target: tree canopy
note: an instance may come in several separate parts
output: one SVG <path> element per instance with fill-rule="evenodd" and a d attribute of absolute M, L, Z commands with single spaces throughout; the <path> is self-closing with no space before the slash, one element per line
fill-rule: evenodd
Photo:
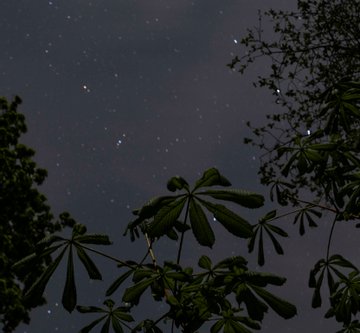
<path fill-rule="evenodd" d="M 21 101 L 19 97 L 15 97 L 11 103 L 0 97 L 0 239 L 0 316 L 4 332 L 12 332 L 21 321 L 29 323 L 29 310 L 46 302 L 44 298 L 39 297 L 36 302 L 25 302 L 22 293 L 23 288 L 32 285 L 37 278 L 51 261 L 51 257 L 46 255 L 40 260 L 36 261 L 30 270 L 17 270 L 16 272 L 11 269 L 12 265 L 35 250 L 35 244 L 48 234 L 62 229 L 60 222 L 53 222 L 53 216 L 46 202 L 46 197 L 38 191 L 38 186 L 42 184 L 47 174 L 46 170 L 39 168 L 33 159 L 35 151 L 20 143 L 19 138 L 26 130 L 25 118 L 17 109 Z"/>
<path fill-rule="evenodd" d="M 241 43 L 245 49 L 243 56 L 236 56 L 228 66 L 242 73 L 255 61 L 261 58 L 269 61 L 270 74 L 260 74 L 255 85 L 269 89 L 274 96 L 276 102 L 283 107 L 278 114 L 268 114 L 268 123 L 260 127 L 252 127 L 255 138 L 246 139 L 247 143 L 252 142 L 264 151 L 260 173 L 263 183 L 269 185 L 280 181 L 280 176 L 291 175 L 285 184 L 278 184 L 283 190 L 284 195 L 279 202 L 284 204 L 286 192 L 295 193 L 305 186 L 320 197 L 323 193 L 323 188 L 312 173 L 305 173 L 306 159 L 301 159 L 301 172 L 294 173 L 294 164 L 286 164 L 289 157 L 289 150 L 285 151 L 284 147 L 297 149 L 300 145 L 320 142 L 340 145 L 344 151 L 350 147 L 359 149 L 359 121 L 355 93 L 360 75 L 360 3 L 356 0 L 299 0 L 297 11 L 288 12 L 271 10 L 259 15 L 259 24 L 242 39 Z"/>

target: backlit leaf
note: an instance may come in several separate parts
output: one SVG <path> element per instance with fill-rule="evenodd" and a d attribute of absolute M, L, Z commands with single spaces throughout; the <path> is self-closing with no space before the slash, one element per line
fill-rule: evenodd
<path fill-rule="evenodd" d="M 185 179 L 179 176 L 174 176 L 176 177 L 173 177 L 168 181 L 167 186 L 168 190 L 174 192 L 177 190 L 180 190 L 184 188 L 188 189 L 188 184 Z"/>
<path fill-rule="evenodd" d="M 81 329 L 79 333 L 86 333 L 90 332 L 93 328 L 107 317 L 106 315 L 104 316 L 103 316 L 95 320 L 88 325 Z"/>
<path fill-rule="evenodd" d="M 211 268 L 212 263 L 210 258 L 204 255 L 202 256 L 201 256 L 198 262 L 199 267 L 203 268 L 204 269 L 210 270 Z"/>
<path fill-rule="evenodd" d="M 86 234 L 88 235 L 83 235 L 77 236 L 74 238 L 78 243 L 87 244 L 106 245 L 111 245 L 112 243 L 107 235 L 91 234 Z"/>
<path fill-rule="evenodd" d="M 87 254 L 81 246 L 76 246 L 77 253 L 80 260 L 83 264 L 86 269 L 90 279 L 101 280 L 102 278 L 102 276 L 100 272 L 93 261 L 92 260 Z"/>
<path fill-rule="evenodd" d="M 205 246 L 212 247 L 215 241 L 215 236 L 210 226 L 207 218 L 200 205 L 198 204 L 193 199 L 190 201 L 189 218 L 190 216 L 191 227 L 194 235 L 199 244 Z"/>
<path fill-rule="evenodd" d="M 150 228 L 148 233 L 151 238 L 153 238 L 161 236 L 171 229 L 174 225 L 181 213 L 187 198 L 181 198 L 180 200 L 174 201 L 167 205 L 162 207 L 157 213 L 154 218 L 154 221 L 151 223 Z"/>
<path fill-rule="evenodd" d="M 202 187 L 217 186 L 215 185 L 222 186 L 231 186 L 231 184 L 226 178 L 221 175 L 219 171 L 215 168 L 211 168 L 207 170 L 206 170 L 203 175 L 196 183 L 194 189 L 195 190 Z"/>
<path fill-rule="evenodd" d="M 209 190 L 202 192 L 196 194 L 206 195 L 210 196 L 216 199 L 234 202 L 242 206 L 249 208 L 258 208 L 264 205 L 264 197 L 261 195 L 255 193 L 249 192 L 242 190 L 232 189 L 227 190 Z"/>
<path fill-rule="evenodd" d="M 72 246 L 70 246 L 69 250 L 66 276 L 66 280 L 62 298 L 62 303 L 64 307 L 67 311 L 71 313 L 74 309 L 76 305 L 77 299 L 74 271 L 73 259 Z"/>
<path fill-rule="evenodd" d="M 214 217 L 231 233 L 236 236 L 243 238 L 247 238 L 251 237 L 253 233 L 251 225 L 247 221 L 224 206 L 223 205 L 215 204 L 202 200 L 201 202 L 209 211 L 213 213 Z"/>
<path fill-rule="evenodd" d="M 57 258 L 50 264 L 42 274 L 30 288 L 25 294 L 25 298 L 30 300 L 31 303 L 31 298 L 35 298 L 36 299 L 40 297 L 41 297 L 48 282 L 52 275 L 55 271 L 61 261 L 66 250 L 66 248 L 64 248 Z"/>
<path fill-rule="evenodd" d="M 291 318 L 297 314 L 297 310 L 295 306 L 288 302 L 272 294 L 266 290 L 262 288 L 252 285 L 251 287 L 256 293 L 259 296 L 279 315 L 283 318 L 287 319 Z"/>
<path fill-rule="evenodd" d="M 128 302 L 134 304 L 138 304 L 139 300 L 141 296 L 148 287 L 154 282 L 156 278 L 155 277 L 153 278 L 149 278 L 134 285 L 126 289 L 123 296 L 123 302 Z"/>

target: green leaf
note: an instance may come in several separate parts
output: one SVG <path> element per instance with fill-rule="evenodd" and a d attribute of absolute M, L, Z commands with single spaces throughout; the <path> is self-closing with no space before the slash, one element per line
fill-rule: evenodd
<path fill-rule="evenodd" d="M 335 254 L 330 257 L 329 262 L 333 265 L 337 265 L 342 267 L 351 268 L 357 271 L 358 270 L 356 266 L 354 265 L 349 261 L 342 256 L 338 254 Z"/>
<path fill-rule="evenodd" d="M 117 278 L 110 286 L 107 290 L 106 292 L 106 296 L 109 296 L 115 292 L 118 288 L 133 272 L 133 270 L 129 270 Z"/>
<path fill-rule="evenodd" d="M 215 236 L 210 226 L 206 216 L 201 207 L 201 206 L 196 203 L 194 199 L 191 199 L 190 202 L 189 214 L 191 226 L 194 235 L 199 244 L 203 246 L 207 246 L 211 248 L 215 241 Z"/>
<path fill-rule="evenodd" d="M 111 317 L 112 326 L 115 332 L 116 333 L 122 333 L 124 332 L 122 327 L 118 319 L 114 316 Z"/>
<path fill-rule="evenodd" d="M 247 271 L 249 272 L 246 272 L 246 281 L 248 281 L 252 284 L 255 284 L 256 286 L 263 287 L 267 286 L 269 284 L 278 286 L 282 286 L 286 281 L 286 278 L 271 274 L 267 273 L 251 272 Z"/>
<path fill-rule="evenodd" d="M 211 267 L 212 263 L 210 258 L 204 255 L 202 256 L 201 256 L 198 262 L 199 267 L 203 268 L 204 269 L 211 270 Z"/>
<path fill-rule="evenodd" d="M 207 201 L 201 200 L 202 204 L 211 212 L 212 212 L 216 220 L 217 220 L 231 233 L 236 236 L 243 238 L 247 238 L 251 237 L 253 233 L 251 225 L 244 219 L 238 215 L 226 208 L 225 206 L 211 203 Z"/>
<path fill-rule="evenodd" d="M 238 333 L 252 333 L 252 332 L 239 323 L 234 320 L 228 320 L 227 322 L 228 326 L 225 325 L 229 331 L 228 330 L 228 332 L 233 333 L 231 332 Z M 224 328 L 224 333 L 226 333 L 227 332 Z M 232 328 L 229 330 L 229 326 Z"/>
<path fill-rule="evenodd" d="M 242 206 L 249 208 L 258 208 L 264 205 L 264 196 L 254 193 L 236 189 L 230 189 L 228 190 L 208 190 L 204 192 L 197 193 L 197 194 L 206 195 L 210 196 L 216 199 L 234 202 Z"/>
<path fill-rule="evenodd" d="M 284 254 L 284 252 L 279 242 L 278 241 L 274 236 L 269 230 L 269 229 L 265 227 L 265 230 L 269 236 L 277 253 L 277 254 L 282 255 Z"/>
<path fill-rule="evenodd" d="M 196 183 L 194 189 L 195 190 L 199 188 L 204 187 L 217 186 L 215 185 L 222 186 L 231 186 L 231 184 L 226 178 L 222 176 L 216 168 L 211 168 L 207 170 L 206 170 L 203 175 Z"/>
<path fill-rule="evenodd" d="M 80 260 L 83 264 L 86 269 L 90 279 L 101 280 L 102 280 L 102 276 L 100 272 L 93 261 L 92 260 L 87 254 L 81 246 L 77 246 L 76 244 L 76 248 L 78 256 Z"/>
<path fill-rule="evenodd" d="M 113 244 L 112 243 L 107 235 L 91 234 L 87 234 L 89 235 L 80 235 L 75 237 L 74 240 L 79 243 L 86 244 L 108 245 L 109 245 Z"/>
<path fill-rule="evenodd" d="M 317 308 L 321 306 L 322 302 L 320 290 L 319 288 L 316 288 L 314 291 L 312 298 L 312 306 L 313 308 Z"/>
<path fill-rule="evenodd" d="M 185 179 L 179 176 L 175 176 L 170 179 L 167 184 L 167 189 L 172 192 L 175 192 L 176 190 L 180 190 L 184 188 L 187 189 L 188 189 L 188 184 Z"/>
<path fill-rule="evenodd" d="M 61 261 L 66 250 L 66 246 L 59 255 L 46 269 L 42 274 L 30 288 L 26 293 L 25 296 L 26 299 L 31 300 L 32 298 L 37 299 L 41 297 L 48 282 L 51 277 L 55 271 Z"/>
<path fill-rule="evenodd" d="M 268 306 L 257 298 L 245 284 L 242 284 L 237 288 L 236 293 L 236 299 L 240 305 L 243 301 L 245 303 L 248 314 L 251 319 L 255 320 L 262 321 L 264 317 L 264 312 L 265 314 L 268 310 Z"/>
<path fill-rule="evenodd" d="M 149 278 L 134 285 L 133 286 L 126 289 L 123 296 L 123 302 L 128 302 L 134 304 L 138 304 L 141 296 L 144 292 L 156 279 L 156 277 L 152 277 L 154 278 Z"/>
<path fill-rule="evenodd" d="M 296 160 L 298 158 L 298 154 L 297 153 L 291 156 L 291 157 L 281 171 L 282 174 L 286 177 L 287 177 L 291 168 L 293 164 Z"/>
<path fill-rule="evenodd" d="M 70 313 L 75 309 L 77 300 L 76 286 L 75 283 L 74 271 L 73 258 L 72 247 L 71 245 L 69 249 L 68 260 L 66 278 L 66 280 L 62 298 L 62 303 L 65 309 Z"/>
<path fill-rule="evenodd" d="M 291 318 L 297 314 L 297 310 L 295 306 L 288 302 L 274 295 L 262 288 L 252 285 L 251 287 L 256 293 L 259 296 L 279 315 L 283 318 L 287 319 Z"/>
<path fill-rule="evenodd" d="M 40 257 L 46 257 L 54 252 L 64 245 L 65 244 L 58 244 L 60 245 L 53 246 L 42 250 L 41 253 L 33 253 L 23 258 L 15 263 L 12 267 L 12 269 L 16 270 L 22 267 L 33 264 L 33 262 L 37 261 Z"/>
<path fill-rule="evenodd" d="M 334 143 L 321 143 L 317 144 L 313 144 L 307 147 L 314 150 L 327 151 L 331 151 L 336 150 L 338 145 Z"/>
<path fill-rule="evenodd" d="M 88 325 L 82 328 L 79 333 L 86 333 L 90 332 L 93 328 L 107 317 L 107 315 L 106 315 L 104 316 L 103 316 L 95 320 Z"/>
<path fill-rule="evenodd" d="M 262 223 L 268 221 L 272 219 L 276 216 L 277 212 L 276 210 L 271 210 L 273 211 L 268 212 L 266 215 L 259 219 L 260 220 L 258 221 Z"/>
<path fill-rule="evenodd" d="M 166 232 L 166 236 L 170 238 L 172 240 L 176 240 L 174 241 L 178 240 L 178 235 L 175 230 L 174 228 L 172 229 L 171 229 Z"/>
<path fill-rule="evenodd" d="M 105 322 L 100 332 L 101 333 L 109 333 L 110 328 L 110 324 L 111 320 L 109 316 L 108 317 Z"/>
<path fill-rule="evenodd" d="M 221 330 L 224 325 L 225 322 L 224 319 L 220 319 L 222 320 L 218 320 L 211 328 L 210 333 L 217 333 Z"/>
<path fill-rule="evenodd" d="M 266 222 L 265 227 L 268 229 L 283 237 L 288 237 L 287 231 L 286 233 L 283 229 L 282 229 L 272 224 L 268 223 L 267 224 Z"/>
<path fill-rule="evenodd" d="M 77 307 L 76 305 L 76 310 L 81 313 L 102 313 L 107 312 L 103 309 L 98 307 L 92 306 L 82 306 L 78 305 Z"/>
<path fill-rule="evenodd" d="M 183 209 L 184 205 L 186 201 L 186 198 L 181 198 L 181 199 L 174 201 L 167 205 L 162 207 L 157 213 L 154 218 L 154 220 L 151 224 L 148 233 L 151 238 L 160 237 L 173 227 L 175 223 L 180 215 Z"/>
<path fill-rule="evenodd" d="M 134 320 L 134 318 L 128 313 L 121 311 L 121 308 L 117 308 L 113 313 L 118 319 L 128 322 L 133 322 Z"/>
<path fill-rule="evenodd" d="M 36 244 L 37 249 L 38 251 L 38 248 L 44 249 L 42 248 L 47 247 L 51 244 L 55 242 L 63 241 L 67 241 L 64 238 L 54 234 L 52 234 L 45 237 Z"/>

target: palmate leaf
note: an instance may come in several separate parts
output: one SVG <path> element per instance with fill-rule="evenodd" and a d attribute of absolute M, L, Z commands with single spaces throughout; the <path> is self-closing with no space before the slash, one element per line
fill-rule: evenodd
<path fill-rule="evenodd" d="M 222 329 L 225 324 L 225 319 L 221 319 L 219 320 L 211 327 L 210 332 L 211 333 L 217 333 Z"/>
<path fill-rule="evenodd" d="M 264 229 L 270 239 L 276 252 L 280 255 L 284 254 L 283 248 L 274 234 L 276 234 L 282 237 L 288 237 L 288 234 L 281 228 L 274 225 L 268 222 L 275 218 L 276 214 L 276 210 L 268 212 L 264 217 L 259 219 L 259 223 L 253 227 L 254 232 L 248 243 L 248 250 L 250 254 L 254 249 L 257 238 L 258 240 L 258 265 L 263 266 L 265 262 L 264 247 L 264 237 L 263 233 Z"/>
<path fill-rule="evenodd" d="M 198 266 L 204 269 L 210 270 L 211 268 L 212 263 L 210 258 L 207 256 L 204 255 L 200 257 L 198 262 Z"/>
<path fill-rule="evenodd" d="M 153 320 L 147 319 L 142 321 L 133 329 L 132 333 L 133 332 L 138 332 L 142 330 L 143 332 L 150 333 L 163 333 L 163 331 L 159 328 L 156 325 Z"/>
<path fill-rule="evenodd" d="M 172 228 L 178 219 L 181 213 L 187 198 L 181 198 L 175 201 L 174 201 L 167 205 L 162 207 L 156 214 L 153 221 L 150 226 L 148 232 L 149 237 L 153 238 L 162 236 L 164 234 Z"/>
<path fill-rule="evenodd" d="M 72 246 L 70 246 L 68 257 L 67 269 L 65 286 L 63 291 L 62 302 L 63 305 L 66 310 L 71 313 L 74 309 L 76 307 L 77 299 L 77 295 L 75 281 L 74 273 L 73 254 Z"/>
<path fill-rule="evenodd" d="M 268 306 L 263 302 L 258 299 L 252 292 L 249 288 L 248 286 L 243 283 L 237 288 L 236 293 L 236 299 L 239 304 L 245 303 L 248 314 L 251 319 L 259 321 L 263 321 L 264 315 L 268 310 Z"/>
<path fill-rule="evenodd" d="M 350 269 L 354 271 L 358 271 L 356 267 L 349 261 L 340 255 L 336 254 L 331 256 L 327 262 L 323 259 L 320 259 L 314 266 L 314 268 L 310 271 L 309 282 L 309 287 L 315 289 L 313 294 L 312 301 L 312 307 L 316 308 L 321 306 L 322 302 L 321 293 L 321 289 L 323 281 L 325 274 L 325 270 L 327 273 L 327 278 L 328 286 L 330 294 L 332 294 L 336 285 L 334 277 L 332 274 L 333 272 L 338 279 L 346 279 L 346 274 L 340 271 L 338 268 Z"/>
<path fill-rule="evenodd" d="M 177 190 L 181 190 L 185 188 L 187 191 L 189 188 L 189 186 L 185 179 L 179 176 L 175 176 L 170 179 L 167 184 L 167 189 L 172 192 L 174 192 Z"/>
<path fill-rule="evenodd" d="M 276 254 L 283 255 L 284 253 L 284 252 L 281 245 L 271 231 L 266 227 L 265 226 L 265 230 L 272 242 L 276 252 L 278 253 Z"/>
<path fill-rule="evenodd" d="M 205 200 L 201 200 L 202 205 L 206 207 L 214 216 L 216 220 L 220 222 L 229 232 L 238 237 L 244 238 L 248 238 L 252 236 L 253 232 L 252 230 L 252 226 L 244 219 L 224 206 L 219 204 L 214 204 Z"/>
<path fill-rule="evenodd" d="M 194 235 L 199 244 L 203 246 L 207 246 L 211 248 L 215 241 L 215 236 L 206 216 L 200 205 L 196 203 L 193 198 L 190 202 L 189 214 L 191 226 Z"/>
<path fill-rule="evenodd" d="M 253 285 L 259 286 L 260 287 L 264 287 L 270 284 L 271 285 L 281 286 L 286 282 L 286 278 L 275 275 L 268 273 L 246 271 L 244 274 L 245 278 L 246 276 L 246 281 L 247 281 Z"/>
<path fill-rule="evenodd" d="M 101 279 L 101 274 L 92 260 L 87 254 L 80 242 L 87 244 L 95 244 L 106 245 L 111 244 L 108 237 L 104 235 L 85 235 L 86 227 L 80 224 L 75 224 L 72 233 L 71 239 L 66 239 L 55 235 L 53 236 L 47 237 L 40 242 L 36 253 L 18 263 L 19 267 L 26 265 L 30 265 L 34 259 L 34 255 L 40 258 L 43 257 L 49 256 L 62 247 L 61 251 L 57 258 L 45 269 L 43 273 L 27 291 L 25 297 L 31 304 L 31 300 L 42 296 L 46 286 L 57 268 L 67 250 L 68 250 L 68 257 L 65 284 L 62 297 L 62 304 L 67 311 L 72 312 L 76 305 L 77 298 L 76 291 L 74 266 L 73 247 L 75 246 L 80 260 L 87 271 L 90 278 L 93 279 Z M 61 242 L 59 244 L 51 246 L 52 244 Z"/>
<path fill-rule="evenodd" d="M 294 221 L 295 225 L 298 221 L 299 223 L 299 233 L 301 236 L 304 235 L 305 231 L 305 219 L 307 219 L 309 227 L 313 228 L 317 227 L 317 225 L 311 215 L 315 215 L 318 219 L 322 216 L 322 213 L 315 210 L 311 208 L 311 205 L 310 207 L 306 207 L 300 210 L 295 216 Z"/>
<path fill-rule="evenodd" d="M 95 320 L 88 325 L 82 328 L 79 333 L 87 333 L 89 332 L 97 325 L 107 317 L 107 315 L 106 315 L 104 316 L 103 316 Z"/>
<path fill-rule="evenodd" d="M 110 328 L 111 318 L 112 317 L 108 316 L 100 332 L 101 333 L 109 333 Z"/>
<path fill-rule="evenodd" d="M 103 313 L 107 311 L 103 309 L 95 306 L 82 306 L 78 305 L 77 307 L 76 305 L 76 310 L 81 313 Z"/>
<path fill-rule="evenodd" d="M 42 274 L 30 288 L 25 294 L 25 299 L 27 299 L 31 304 L 31 299 L 37 299 L 42 296 L 42 295 L 49 280 L 55 271 L 62 259 L 66 250 L 66 248 L 64 248 L 58 256 L 46 269 Z"/>
<path fill-rule="evenodd" d="M 230 189 L 228 190 L 209 190 L 202 192 L 198 192 L 197 195 L 205 195 L 210 196 L 216 199 L 221 200 L 234 202 L 242 206 L 249 208 L 258 208 L 264 205 L 264 196 L 254 193 L 236 189 Z"/>
<path fill-rule="evenodd" d="M 107 235 L 93 234 L 87 234 L 85 235 L 75 236 L 74 239 L 76 242 L 84 244 L 105 245 L 111 245 L 112 243 Z"/>
<path fill-rule="evenodd" d="M 12 269 L 16 270 L 30 265 L 34 262 L 38 260 L 40 258 L 46 257 L 51 254 L 53 253 L 61 247 L 64 245 L 62 244 L 58 244 L 60 245 L 53 246 L 43 250 L 41 253 L 33 253 L 27 256 L 15 263 L 12 267 Z"/>
<path fill-rule="evenodd" d="M 122 333 L 124 332 L 122 327 L 118 319 L 114 316 L 112 316 L 111 320 L 112 326 L 115 332 L 116 333 Z"/>
<path fill-rule="evenodd" d="M 123 307 L 119 307 L 115 309 L 113 309 L 115 303 L 112 299 L 107 299 L 102 303 L 108 308 L 106 309 L 93 306 L 77 306 L 76 309 L 81 313 L 102 313 L 106 314 L 102 316 L 83 328 L 79 333 L 86 333 L 90 332 L 93 328 L 101 322 L 105 320 L 105 321 L 100 332 L 110 332 L 110 324 L 116 333 L 123 332 L 123 329 L 121 325 L 123 321 L 129 322 L 134 321 L 133 317 L 127 313 L 128 309 Z"/>
<path fill-rule="evenodd" d="M 163 196 L 159 197 L 156 197 L 150 200 L 140 209 L 134 210 L 133 212 L 134 214 L 139 216 L 139 219 L 143 221 L 145 219 L 147 219 L 153 217 L 160 209 L 166 205 L 168 205 L 179 197 L 180 196 Z"/>
<path fill-rule="evenodd" d="M 254 290 L 258 296 L 260 296 L 278 315 L 285 319 L 289 319 L 291 318 L 297 314 L 297 310 L 295 306 L 288 302 L 276 296 L 264 289 L 260 287 L 253 285 L 251 285 L 252 290 Z"/>
<path fill-rule="evenodd" d="M 132 274 L 133 274 L 133 270 L 130 270 L 124 273 L 115 280 L 110 286 L 107 290 L 106 292 L 106 296 L 109 296 L 114 293 L 125 280 Z"/>
<path fill-rule="evenodd" d="M 81 246 L 76 246 L 77 254 L 80 260 L 86 269 L 90 279 L 98 280 L 102 280 L 102 276 L 100 272 L 93 261 L 92 260 L 87 254 Z"/>
<path fill-rule="evenodd" d="M 231 186 L 231 183 L 223 176 L 220 173 L 216 168 L 211 168 L 207 170 L 206 170 L 203 175 L 195 184 L 194 190 L 195 190 L 202 187 L 219 186 Z"/>
<path fill-rule="evenodd" d="M 360 299 L 359 295 L 360 285 L 360 279 L 358 271 L 351 271 L 349 275 L 343 278 L 337 283 L 334 291 L 330 298 L 330 302 L 331 306 L 330 310 L 326 313 L 325 317 L 328 318 L 334 316 L 338 322 L 342 322 L 346 324 L 350 323 L 352 315 L 356 316 L 356 315 L 360 310 Z"/>
<path fill-rule="evenodd" d="M 134 210 L 133 214 L 138 216 L 138 218 L 128 224 L 124 232 L 124 237 L 129 231 L 130 235 L 131 241 L 134 241 L 137 236 L 138 239 L 139 235 L 138 227 L 142 225 L 147 219 L 154 217 L 158 212 L 161 208 L 174 202 L 178 198 L 182 195 L 178 196 L 166 196 L 156 197 L 148 201 L 142 208 Z"/>
<path fill-rule="evenodd" d="M 122 298 L 123 302 L 126 302 L 137 305 L 141 296 L 145 291 L 157 278 L 156 275 L 155 277 L 149 278 L 143 281 L 139 282 L 132 286 L 126 289 Z"/>
<path fill-rule="evenodd" d="M 232 319 L 227 319 L 224 326 L 224 333 L 252 333 L 252 332 L 236 321 Z"/>
<path fill-rule="evenodd" d="M 54 234 L 52 234 L 45 237 L 36 244 L 36 252 L 38 252 L 52 244 L 56 242 L 65 241 L 67 240 L 62 237 Z"/>

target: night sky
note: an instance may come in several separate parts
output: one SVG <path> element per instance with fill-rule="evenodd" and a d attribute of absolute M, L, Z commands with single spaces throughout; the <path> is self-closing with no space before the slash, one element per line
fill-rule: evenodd
<path fill-rule="evenodd" d="M 87 225 L 89 231 L 108 234 L 114 244 L 107 252 L 123 258 L 138 259 L 144 248 L 143 242 L 132 244 L 122 236 L 125 227 L 132 218 L 131 212 L 153 196 L 165 194 L 166 182 L 171 176 L 180 175 L 192 182 L 208 167 L 217 167 L 236 187 L 256 191 L 267 195 L 267 189 L 260 186 L 257 175 L 259 150 L 243 145 L 243 137 L 251 134 L 244 123 L 249 120 L 261 124 L 266 113 L 279 111 L 271 95 L 252 86 L 252 80 L 267 71 L 266 62 L 258 62 L 243 76 L 225 66 L 234 56 L 244 54 L 239 42 L 247 28 L 257 25 L 257 9 L 292 9 L 297 0 L 231 0 L 227 1 L 149 0 L 131 0 L 11 1 L 1 0 L 0 17 L 0 95 L 10 98 L 17 94 L 24 100 L 19 110 L 25 114 L 29 130 L 23 141 L 37 151 L 36 162 L 49 171 L 49 177 L 40 190 L 46 194 L 54 213 L 69 211 L 76 220 Z M 335 331 L 337 326 L 333 321 L 321 319 L 326 309 L 311 310 L 311 293 L 306 286 L 309 269 L 325 252 L 326 240 L 318 236 L 323 232 L 327 234 L 327 225 L 325 220 L 319 231 L 300 238 L 295 227 L 292 232 L 295 236 L 283 243 L 286 256 L 278 257 L 269 249 L 270 261 L 261 269 L 288 277 L 288 288 L 278 288 L 277 293 L 297 305 L 299 314 L 296 318 L 286 321 L 272 314 L 265 318 L 262 332 L 302 332 L 305 328 L 311 332 Z M 58 272 L 46 290 L 48 305 L 33 311 L 31 326 L 21 325 L 16 333 L 56 332 L 76 332 L 95 317 L 68 313 L 59 305 L 65 276 Z M 105 289 L 119 273 L 113 264 L 96 257 L 96 261 L 104 271 L 105 283 L 89 282 L 81 269 L 78 280 L 79 305 L 101 305 Z M 250 267 L 258 269 L 254 255 L 248 256 L 245 242 L 227 236 L 220 228 L 213 256 L 218 259 L 225 256 L 242 255 L 250 259 Z M 191 245 L 184 258 L 184 263 L 210 251 L 199 247 L 189 238 Z M 241 214 L 253 222 L 273 207 L 267 199 L 267 207 L 258 211 L 241 210 Z M 159 257 L 175 251 L 175 244 L 164 241 L 156 250 Z"/>

